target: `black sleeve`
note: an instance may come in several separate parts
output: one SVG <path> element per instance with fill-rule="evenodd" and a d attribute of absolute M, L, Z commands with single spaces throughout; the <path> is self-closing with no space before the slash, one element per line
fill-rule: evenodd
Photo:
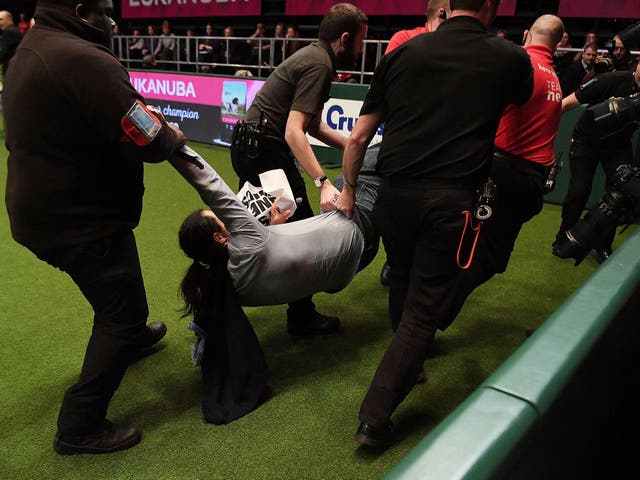
<path fill-rule="evenodd" d="M 382 59 L 376 69 L 362 107 L 360 113 L 362 115 L 377 111 L 385 111 L 385 92 L 384 83 L 389 55 L 385 55 Z"/>
<path fill-rule="evenodd" d="M 148 146 L 139 146 L 127 140 L 121 123 L 123 118 L 134 103 L 139 100 L 145 103 L 144 99 L 132 86 L 127 72 L 117 59 L 110 54 L 97 48 L 88 49 L 81 64 L 88 66 L 73 72 L 76 76 L 77 98 L 86 116 L 87 125 L 91 125 L 105 144 L 118 145 L 119 154 L 126 158 L 147 162 L 160 162 L 169 158 L 176 149 L 180 147 L 177 137 L 162 119 L 162 127 L 153 141 Z"/>
<path fill-rule="evenodd" d="M 518 56 L 515 65 L 516 76 L 514 82 L 514 95 L 511 103 L 518 105 L 522 105 L 528 101 L 532 94 L 534 85 L 534 74 L 529 55 L 528 55 L 524 49 L 520 49 L 517 53 Z"/>
<path fill-rule="evenodd" d="M 619 72 L 611 72 L 596 76 L 588 82 L 580 86 L 575 92 L 577 100 L 582 104 L 588 104 L 597 103 L 615 95 L 616 88 L 622 78 L 619 74 Z"/>

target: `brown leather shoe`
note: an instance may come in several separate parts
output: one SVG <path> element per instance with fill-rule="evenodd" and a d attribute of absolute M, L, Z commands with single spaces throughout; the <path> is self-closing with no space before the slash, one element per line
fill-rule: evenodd
<path fill-rule="evenodd" d="M 387 447 L 393 444 L 395 439 L 395 433 L 393 425 L 389 420 L 385 425 L 377 427 L 367 423 L 361 423 L 355 435 L 355 439 L 359 444 L 376 448 Z"/>
<path fill-rule="evenodd" d="M 157 321 L 148 324 L 142 340 L 139 343 L 139 349 L 145 349 L 151 347 L 163 338 L 167 332 L 167 328 L 165 323 L 161 321 Z"/>
<path fill-rule="evenodd" d="M 110 422 L 106 420 L 104 429 L 100 432 L 83 436 L 62 436 L 58 433 L 54 436 L 53 448 L 59 455 L 90 454 L 105 454 L 127 449 L 132 447 L 141 441 L 141 432 L 133 427 L 121 427 L 114 425 Z"/>

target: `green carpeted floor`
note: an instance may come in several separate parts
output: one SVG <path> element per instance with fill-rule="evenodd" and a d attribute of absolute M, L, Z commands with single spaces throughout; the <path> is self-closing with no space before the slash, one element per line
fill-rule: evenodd
<path fill-rule="evenodd" d="M 508 357 L 525 339 L 525 329 L 537 326 L 598 267 L 591 257 L 577 268 L 550 255 L 550 245 L 559 220 L 559 207 L 550 205 L 523 229 L 508 271 L 476 291 L 453 326 L 438 337 L 434 355 L 426 361 L 428 383 L 416 387 L 394 416 L 402 439 L 395 447 L 378 456 L 358 448 L 354 440 L 359 403 L 390 337 L 386 308 L 387 290 L 378 283 L 383 253 L 344 291 L 334 295 L 320 294 L 314 298 L 322 312 L 340 316 L 344 328 L 339 335 L 295 340 L 285 333 L 284 307 L 248 308 L 247 312 L 267 354 L 274 397 L 251 414 L 224 427 L 203 423 L 200 410 L 201 387 L 199 370 L 190 364 L 189 351 L 193 336 L 179 316 L 178 284 L 188 262 L 177 247 L 177 228 L 189 211 L 202 206 L 196 194 L 167 163 L 146 166 L 146 191 L 142 222 L 136 231 L 152 320 L 163 319 L 170 329 L 158 353 L 132 364 L 110 407 L 111 420 L 138 426 L 145 432 L 142 444 L 130 450 L 107 456 L 59 457 L 51 448 L 58 408 L 64 390 L 73 382 L 79 370 L 91 325 L 91 311 L 72 282 L 62 273 L 37 260 L 32 254 L 11 240 L 5 208 L 0 209 L 0 312 L 0 479 L 369 479 L 378 478 L 406 455 L 408 451 Z M 228 150 L 196 144 L 197 148 L 235 189 L 237 180 L 229 164 Z M 6 175 L 6 150 L 0 153 L 0 180 L 3 194 Z"/>

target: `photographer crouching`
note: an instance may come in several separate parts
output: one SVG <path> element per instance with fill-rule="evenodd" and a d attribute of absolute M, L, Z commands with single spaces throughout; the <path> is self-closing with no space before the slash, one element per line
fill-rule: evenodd
<path fill-rule="evenodd" d="M 638 126 L 636 122 L 629 122 L 612 131 L 605 130 L 595 122 L 593 112 L 587 108 L 575 125 L 571 141 L 570 156 L 570 177 L 569 188 L 562 205 L 562 221 L 552 247 L 553 255 L 561 256 L 560 246 L 566 237 L 566 231 L 571 229 L 580 218 L 590 195 L 596 166 L 600 163 L 605 173 L 607 192 L 612 190 L 616 171 L 620 165 L 633 163 L 633 155 L 631 139 Z M 593 106 L 612 97 L 627 97 L 640 91 L 640 67 L 636 66 L 634 71 L 615 71 L 599 75 L 583 85 L 572 94 L 563 99 L 562 110 L 566 112 L 582 104 Z M 594 245 L 597 260 L 601 263 L 607 259 L 611 253 L 615 230 L 615 226 L 604 233 L 601 240 Z"/>

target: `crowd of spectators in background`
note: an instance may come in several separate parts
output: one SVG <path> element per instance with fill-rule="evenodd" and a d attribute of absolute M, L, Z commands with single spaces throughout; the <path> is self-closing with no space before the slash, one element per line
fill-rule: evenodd
<path fill-rule="evenodd" d="M 114 28 L 114 52 L 128 67 L 170 70 L 176 70 L 179 62 L 181 71 L 199 71 L 205 73 L 252 75 L 268 75 L 269 71 L 307 43 L 302 39 L 312 39 L 316 33 L 309 33 L 302 36 L 296 25 L 279 22 L 271 29 L 262 21 L 257 22 L 254 31 L 250 35 L 236 34 L 231 24 L 218 31 L 212 22 L 207 22 L 199 26 L 187 25 L 174 32 L 169 19 L 162 21 L 159 28 L 151 23 L 145 26 L 135 26 L 125 33 L 117 24 Z M 554 66 L 561 83 L 564 97 L 568 95 L 597 74 L 617 70 L 634 70 L 638 60 L 622 42 L 617 35 L 607 41 L 602 41 L 594 31 L 590 31 L 573 47 L 570 33 L 565 32 L 554 58 Z M 11 12 L 2 12 L 0 16 L 7 19 L 4 27 L 0 24 L 0 28 L 5 34 L 0 37 L 0 53 L 2 65 L 6 68 L 20 38 L 16 33 L 25 34 L 33 24 L 33 19 L 28 19 L 25 13 L 19 13 L 19 21 L 14 25 Z M 503 28 L 496 28 L 495 34 L 505 39 L 520 42 Z M 344 82 L 355 81 L 352 74 L 339 73 L 334 80 Z M 376 58 L 369 54 L 367 69 L 371 71 L 376 66 L 370 64 Z M 252 66 L 261 67 L 262 72 Z"/>

